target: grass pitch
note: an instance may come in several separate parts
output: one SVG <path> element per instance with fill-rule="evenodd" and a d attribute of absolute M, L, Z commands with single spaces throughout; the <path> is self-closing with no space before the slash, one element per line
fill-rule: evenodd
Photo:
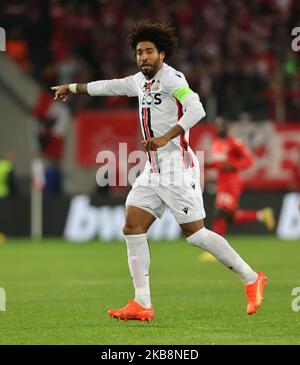
<path fill-rule="evenodd" d="M 202 261 L 200 256 L 203 251 L 189 245 L 183 240 L 172 242 L 151 242 L 151 281 L 152 299 L 156 313 L 154 321 L 143 324 L 137 321 L 119 322 L 107 316 L 107 309 L 123 306 L 134 296 L 128 270 L 125 244 L 121 242 L 76 244 L 67 243 L 60 239 L 49 239 L 34 243 L 29 240 L 9 240 L 0 247 L 0 286 L 6 290 L 7 302 L 6 312 L 0 312 L 0 344 L 154 344 L 300 344 L 300 312 L 292 311 L 292 289 L 300 286 L 299 242 L 285 242 L 269 236 L 234 236 L 228 238 L 232 245 L 254 268 L 264 271 L 269 278 L 265 293 L 265 301 L 261 310 L 254 316 L 245 315 L 246 301 L 244 289 L 236 275 L 216 261 Z"/>

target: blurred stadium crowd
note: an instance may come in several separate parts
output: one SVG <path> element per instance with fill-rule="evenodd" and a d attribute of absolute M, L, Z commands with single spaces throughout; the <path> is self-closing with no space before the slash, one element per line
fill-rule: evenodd
<path fill-rule="evenodd" d="M 231 0 L 192 0 L 188 1 L 156 0 L 149 2 L 142 0 L 91 0 L 87 1 L 57 0 L 1 0 L 0 20 L 7 32 L 7 52 L 23 69 L 29 71 L 46 89 L 51 85 L 72 82 L 85 82 L 97 79 L 123 77 L 136 72 L 136 68 L 133 56 L 126 39 L 129 27 L 135 20 L 168 21 L 176 27 L 179 43 L 178 50 L 171 64 L 185 73 L 190 85 L 200 96 L 206 107 L 208 120 L 212 120 L 216 115 L 221 114 L 235 120 L 246 118 L 254 120 L 299 121 L 300 109 L 300 55 L 291 50 L 291 30 L 299 24 L 300 14 L 300 2 L 296 0 L 253 0 L 249 1 Z M 74 112 L 85 108 L 110 107 L 129 107 L 136 106 L 135 100 L 121 97 L 95 98 L 81 97 L 69 100 L 70 105 Z"/>

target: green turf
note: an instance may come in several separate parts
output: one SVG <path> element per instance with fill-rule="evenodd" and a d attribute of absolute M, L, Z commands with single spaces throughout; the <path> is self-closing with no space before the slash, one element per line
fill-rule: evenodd
<path fill-rule="evenodd" d="M 106 313 L 109 308 L 122 306 L 133 296 L 133 292 L 127 266 L 125 243 L 104 243 L 94 242 L 76 245 L 57 239 L 33 243 L 29 240 L 9 240 L 0 247 L 0 287 L 5 288 L 7 297 L 7 311 L 0 313 L 0 344 L 207 344 L 300 344 L 300 311 L 294 312 L 290 305 L 294 298 L 291 294 L 293 287 L 300 287 L 299 243 L 284 242 L 272 237 L 254 237 L 235 236 L 230 238 L 233 247 L 255 268 L 263 269 L 269 277 L 263 309 L 253 317 L 245 315 L 246 301 L 243 287 L 236 275 L 217 262 L 200 262 L 199 257 L 202 251 L 182 241 L 170 242 L 156 242 L 151 244 L 151 279 L 152 299 L 156 312 L 155 320 L 149 323 L 118 321 L 107 317 Z"/>

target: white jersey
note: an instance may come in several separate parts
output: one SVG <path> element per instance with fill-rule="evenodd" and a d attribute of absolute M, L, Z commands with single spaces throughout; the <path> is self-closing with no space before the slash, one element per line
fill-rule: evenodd
<path fill-rule="evenodd" d="M 164 63 L 153 79 L 148 81 L 141 72 L 134 75 L 121 79 L 98 81 L 92 82 L 88 84 L 88 93 L 91 95 L 126 95 L 130 97 L 138 97 L 139 101 L 139 115 L 142 133 L 145 140 L 154 137 L 162 136 L 177 124 L 183 113 L 183 108 L 181 103 L 175 96 L 176 91 L 182 88 L 188 88 L 188 84 L 183 73 L 177 71 L 168 65 Z M 155 173 L 167 173 L 180 171 L 194 167 L 198 168 L 198 161 L 193 151 L 189 145 L 189 130 L 179 136 L 173 139 L 166 145 L 160 148 L 156 151 L 148 151 L 148 160 L 145 168 Z"/>

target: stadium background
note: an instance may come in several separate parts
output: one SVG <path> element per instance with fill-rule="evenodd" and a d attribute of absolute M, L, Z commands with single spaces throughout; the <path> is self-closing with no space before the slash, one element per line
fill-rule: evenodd
<path fill-rule="evenodd" d="M 110 149 L 118 155 L 119 142 L 129 142 L 129 150 L 141 149 L 136 99 L 123 97 L 94 98 L 78 95 L 70 98 L 66 104 L 54 102 L 50 87 L 57 84 L 123 77 L 136 72 L 135 61 L 126 40 L 130 24 L 135 20 L 168 21 L 176 27 L 180 45 L 170 64 L 185 73 L 191 88 L 200 95 L 207 113 L 205 120 L 192 129 L 191 143 L 196 149 L 205 151 L 205 158 L 209 159 L 209 148 L 215 131 L 212 122 L 218 114 L 231 119 L 233 133 L 243 138 L 255 155 L 255 166 L 243 174 L 247 189 L 241 200 L 241 207 L 253 209 L 271 205 L 280 223 L 275 232 L 268 233 L 258 224 L 231 227 L 229 233 L 242 235 L 239 241 L 251 242 L 257 239 L 251 234 L 269 234 L 258 238 L 252 249 L 261 247 L 266 253 L 271 241 L 282 244 L 282 251 L 276 247 L 275 260 L 285 255 L 284 241 L 277 241 L 275 237 L 299 243 L 300 233 L 300 220 L 297 204 L 300 185 L 300 53 L 292 50 L 292 29 L 300 24 L 300 3 L 296 0 L 254 0 L 246 2 L 234 0 L 176 1 L 163 0 L 70 1 L 5 0 L 0 2 L 0 26 L 6 30 L 6 51 L 0 53 L 0 159 L 13 162 L 12 193 L 0 199 L 0 223 L 1 241 L 6 243 L 2 248 L 4 256 L 11 242 L 12 251 L 11 262 L 27 247 L 29 251 L 40 250 L 26 238 L 54 237 L 58 240 L 44 240 L 50 248 L 53 242 L 65 244 L 65 240 L 100 243 L 120 239 L 123 216 L 122 207 L 129 187 L 98 187 L 95 180 L 99 166 L 96 162 L 97 152 Z M 169 215 L 153 230 L 152 239 L 165 240 L 180 239 L 180 232 Z M 214 175 L 204 171 L 205 179 L 204 197 L 209 227 L 213 208 L 214 188 Z M 41 208 L 38 191 L 42 188 L 43 204 Z M 25 244 L 18 252 L 16 242 Z M 293 255 L 299 254 L 294 245 Z M 125 268 L 121 275 L 127 275 Z M 42 224 L 42 231 L 37 228 Z M 42 162 L 45 174 L 41 169 Z"/>
<path fill-rule="evenodd" d="M 300 108 L 299 99 L 300 93 L 299 52 L 293 52 L 291 31 L 297 24 L 300 8 L 298 1 L 252 1 L 246 4 L 238 1 L 154 1 L 149 4 L 142 1 L 2 1 L 0 19 L 7 36 L 6 51 L 1 53 L 1 128 L 0 139 L 1 157 L 11 156 L 14 166 L 14 195 L 9 202 L 1 201 L 2 210 L 12 209 L 18 212 L 18 218 L 10 214 L 0 225 L 0 230 L 9 235 L 30 235 L 30 210 L 31 163 L 34 158 L 42 157 L 46 172 L 44 215 L 44 234 L 63 235 L 70 198 L 76 194 L 91 195 L 96 205 L 123 204 L 128 189 L 98 188 L 94 178 L 100 166 L 96 164 L 97 152 L 112 149 L 118 156 L 118 142 L 128 142 L 128 150 L 141 149 L 139 128 L 135 109 L 137 105 L 136 100 L 124 97 L 93 98 L 85 96 L 71 97 L 66 105 L 53 103 L 50 86 L 74 81 L 81 82 L 104 78 L 122 77 L 136 72 L 135 62 L 125 37 L 132 21 L 145 19 L 170 21 L 176 27 L 180 46 L 171 64 L 185 73 L 192 89 L 198 92 L 207 112 L 206 127 L 201 124 L 193 129 L 191 142 L 195 149 L 206 151 L 205 158 L 209 160 L 209 148 L 213 132 L 212 122 L 217 115 L 224 115 L 234 122 L 236 134 L 242 137 L 253 151 L 256 158 L 256 165 L 245 173 L 246 189 L 253 192 L 242 197 L 242 207 L 259 208 L 266 204 L 273 206 L 278 220 L 284 192 L 300 190 L 300 131 L 299 122 Z M 214 188 L 212 183 L 205 188 L 209 224 Z M 234 227 L 233 232 L 265 232 L 259 225 Z M 208 184 L 215 177 L 204 171 L 205 179 Z M 57 212 L 55 224 L 51 224 L 53 211 Z"/>

